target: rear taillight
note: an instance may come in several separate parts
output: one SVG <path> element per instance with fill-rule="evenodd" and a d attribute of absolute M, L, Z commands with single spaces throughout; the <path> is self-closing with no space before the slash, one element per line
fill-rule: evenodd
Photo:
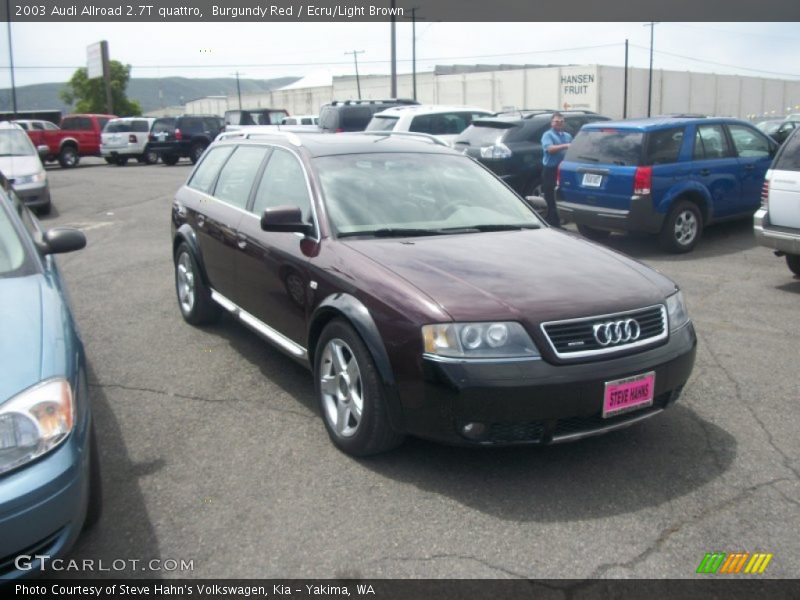
<path fill-rule="evenodd" d="M 513 155 L 511 151 L 504 143 L 498 143 L 493 145 L 480 148 L 480 153 L 482 158 L 497 160 L 508 159 Z"/>
<path fill-rule="evenodd" d="M 762 187 L 761 196 L 761 208 L 768 208 L 769 192 L 769 180 L 765 180 Z"/>
<path fill-rule="evenodd" d="M 129 143 L 135 144 L 136 142 L 137 144 L 137 139 L 135 135 L 134 134 L 130 134 L 128 140 L 129 138 Z"/>
<path fill-rule="evenodd" d="M 652 179 L 652 166 L 644 166 L 642 167 L 637 167 L 634 177 L 634 189 L 633 191 L 634 195 L 648 195 L 651 193 Z"/>
<path fill-rule="evenodd" d="M 561 166 L 561 163 L 559 163 L 557 167 L 556 178 L 556 187 L 560 187 Z"/>
<path fill-rule="evenodd" d="M 336 128 L 335 131 L 335 133 L 343 133 L 344 131 L 344 129 L 342 128 Z"/>
<path fill-rule="evenodd" d="M 176 140 L 178 141 L 182 140 L 182 133 L 180 129 L 176 128 L 174 133 L 175 137 Z"/>

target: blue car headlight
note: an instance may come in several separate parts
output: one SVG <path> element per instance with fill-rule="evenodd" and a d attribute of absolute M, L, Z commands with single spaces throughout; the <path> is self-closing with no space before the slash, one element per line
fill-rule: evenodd
<path fill-rule="evenodd" d="M 4 473 L 30 462 L 55 448 L 65 440 L 73 429 L 75 409 L 72 391 L 68 382 L 63 379 L 53 379 L 41 383 L 24 391 L 0 405 L 0 474 Z"/>
<path fill-rule="evenodd" d="M 666 300 L 666 304 L 668 316 L 669 328 L 672 333 L 677 330 L 690 321 L 682 293 L 679 290 L 678 292 L 670 296 Z"/>
<path fill-rule="evenodd" d="M 474 323 L 455 323 L 426 325 L 422 327 L 422 333 L 425 353 L 429 355 L 454 358 L 535 358 L 540 356 L 535 345 L 521 324 L 514 322 L 476 322 Z"/>

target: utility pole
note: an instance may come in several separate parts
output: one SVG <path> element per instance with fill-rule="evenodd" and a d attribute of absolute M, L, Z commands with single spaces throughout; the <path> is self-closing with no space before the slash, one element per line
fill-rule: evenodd
<path fill-rule="evenodd" d="M 627 119 L 628 86 L 628 77 L 629 69 L 628 71 L 629 49 L 629 41 L 627 38 L 625 41 L 625 49 L 624 72 L 624 87 L 623 110 L 623 119 Z"/>
<path fill-rule="evenodd" d="M 397 98 L 397 73 L 396 60 L 397 62 L 396 53 L 396 22 L 395 11 L 396 5 L 395 0 L 391 0 L 391 78 L 391 98 Z"/>
<path fill-rule="evenodd" d="M 13 118 L 17 119 L 17 105 L 15 81 L 14 68 L 13 51 L 11 29 L 11 21 L 10 0 L 6 0 L 6 12 L 8 20 L 7 23 L 8 41 L 9 49 L 10 69 L 11 79 L 12 101 Z"/>
<path fill-rule="evenodd" d="M 653 75 L 653 57 L 654 35 L 654 27 L 660 22 L 651 22 L 643 26 L 651 28 L 650 37 L 650 47 L 649 70 L 648 99 L 647 117 L 651 116 L 652 97 Z"/>
<path fill-rule="evenodd" d="M 411 13 L 412 31 L 412 98 L 417 101 L 416 55 L 416 19 L 417 21 L 416 11 L 420 9 L 419 5 L 414 7 L 410 8 Z"/>
<path fill-rule="evenodd" d="M 357 85 L 358 99 L 361 100 L 361 96 L 360 83 L 358 68 L 357 59 L 357 55 L 365 52 L 363 50 L 359 51 L 355 50 L 351 52 L 345 52 L 344 55 L 352 54 L 354 58 L 355 70 Z"/>
<path fill-rule="evenodd" d="M 240 73 L 237 71 L 235 72 L 237 88 L 238 102 L 238 107 L 241 112 L 242 109 L 241 91 L 240 86 L 240 77 L 239 79 Z"/>
<path fill-rule="evenodd" d="M 101 46 L 101 55 L 103 75 L 104 85 L 105 89 L 107 110 L 108 114 L 114 114 L 113 98 L 112 94 L 111 85 L 110 60 L 108 42 L 104 40 L 100 42 Z"/>

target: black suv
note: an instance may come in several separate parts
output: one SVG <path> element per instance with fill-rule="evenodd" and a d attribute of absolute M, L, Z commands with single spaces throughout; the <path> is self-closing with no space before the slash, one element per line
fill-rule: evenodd
<path fill-rule="evenodd" d="M 323 132 L 334 133 L 364 131 L 374 114 L 395 106 L 408 105 L 420 105 L 417 101 L 409 99 L 387 99 L 385 100 L 358 100 L 336 101 L 322 105 L 320 112 L 319 125 Z"/>
<path fill-rule="evenodd" d="M 533 109 L 519 111 L 500 113 L 497 117 L 477 119 L 454 142 L 454 148 L 481 162 L 518 193 L 523 196 L 541 196 L 541 179 L 542 156 L 541 137 L 549 128 L 554 110 Z M 565 116 L 565 129 L 574 137 L 584 124 L 597 121 L 608 120 L 610 118 L 588 111 L 559 111 Z"/>
<path fill-rule="evenodd" d="M 166 165 L 175 165 L 181 157 L 188 157 L 194 165 L 197 162 L 205 150 L 222 130 L 224 125 L 222 117 L 214 115 L 183 115 L 185 116 L 159 118 L 154 122 L 149 135 L 149 141 L 146 150 L 156 152 Z"/>

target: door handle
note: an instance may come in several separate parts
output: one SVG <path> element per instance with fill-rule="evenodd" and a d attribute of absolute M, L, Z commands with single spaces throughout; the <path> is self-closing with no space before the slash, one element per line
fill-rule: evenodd
<path fill-rule="evenodd" d="M 752 164 L 746 164 L 744 167 L 745 170 L 750 171 L 754 170 L 754 165 Z"/>
<path fill-rule="evenodd" d="M 710 175 L 710 170 L 708 169 L 701 169 L 700 171 L 700 175 L 702 176 L 706 176 Z"/>
<path fill-rule="evenodd" d="M 238 234 L 237 235 L 237 245 L 240 249 L 244 250 L 247 246 L 247 239 L 245 235 L 240 233 Z"/>

